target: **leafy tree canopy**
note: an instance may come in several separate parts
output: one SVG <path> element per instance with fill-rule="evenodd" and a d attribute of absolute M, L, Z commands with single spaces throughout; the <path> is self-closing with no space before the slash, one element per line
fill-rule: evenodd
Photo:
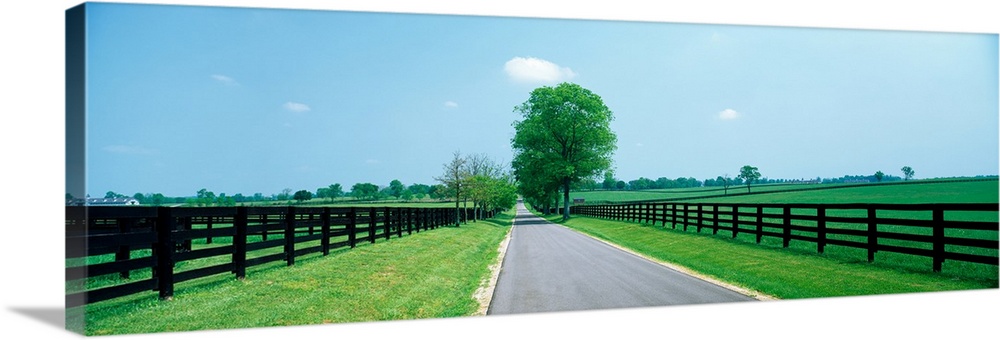
<path fill-rule="evenodd" d="M 512 141 L 515 157 L 512 163 L 517 181 L 522 183 L 522 194 L 528 195 L 527 191 L 548 190 L 552 183 L 563 190 L 564 204 L 563 218 L 568 219 L 569 192 L 571 184 L 585 178 L 595 177 L 610 169 L 612 164 L 611 156 L 616 149 L 617 137 L 609 127 L 614 115 L 598 95 L 576 84 L 562 83 L 554 87 L 541 87 L 532 91 L 528 100 L 514 109 L 522 115 L 522 120 L 514 121 L 515 134 Z M 525 185 L 542 186 L 534 188 L 524 188 Z"/>
<path fill-rule="evenodd" d="M 740 174 L 738 177 L 744 180 L 747 186 L 748 192 L 750 192 L 750 185 L 755 181 L 761 178 L 761 175 L 757 168 L 749 165 L 744 165 L 740 170 Z"/>

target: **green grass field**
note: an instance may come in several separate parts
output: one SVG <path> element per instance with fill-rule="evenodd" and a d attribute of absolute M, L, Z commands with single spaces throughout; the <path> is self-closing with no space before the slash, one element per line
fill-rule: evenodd
<path fill-rule="evenodd" d="M 68 311 L 67 315 L 85 314 L 85 333 L 89 335 L 121 334 L 295 325 L 450 317 L 473 315 L 481 306 L 472 296 L 490 275 L 489 267 L 497 258 L 498 245 L 510 229 L 513 210 L 489 220 L 466 224 L 458 228 L 446 227 L 370 244 L 362 241 L 355 249 L 343 248 L 324 257 L 317 254 L 297 258 L 295 266 L 287 267 L 282 261 L 249 268 L 245 280 L 237 280 L 230 274 L 220 274 L 177 284 L 172 301 L 159 301 L 156 292 L 132 295 L 84 306 L 86 312 Z M 225 261 L 223 256 L 178 264 L 178 271 Z M 90 285 L 101 286 L 120 279 L 112 277 L 91 280 Z M 227 239 L 216 239 L 211 246 L 200 242 L 194 244 L 195 249 L 226 244 Z M 148 278 L 149 273 L 133 272 L 133 279 Z M 80 320 L 66 320 L 70 324 Z"/>
<path fill-rule="evenodd" d="M 962 289 L 997 288 L 998 266 L 948 260 L 940 273 L 931 272 L 931 258 L 888 252 L 877 252 L 875 263 L 868 263 L 866 250 L 837 246 L 828 246 L 823 254 L 817 254 L 815 243 L 794 240 L 784 249 L 780 238 L 765 237 L 760 244 L 756 244 L 754 235 L 744 233 L 733 239 L 728 231 L 714 236 L 711 229 L 704 229 L 698 234 L 693 227 L 684 232 L 681 223 L 676 227 L 612 221 L 583 217 L 573 217 L 565 225 L 578 230 L 662 260 L 679 264 L 729 282 L 783 298 L 858 295 Z M 995 179 L 986 181 L 937 183 L 930 182 L 902 185 L 873 185 L 857 187 L 841 187 L 833 185 L 811 185 L 815 190 L 788 192 L 769 192 L 765 187 L 757 188 L 760 194 L 673 201 L 683 203 L 998 203 L 998 183 Z M 952 212 L 945 215 L 947 220 L 998 222 L 996 212 Z M 705 195 L 695 189 L 667 191 L 663 190 L 644 192 L 651 197 L 657 195 L 661 199 Z M 978 231 L 952 230 L 947 236 L 997 240 L 997 231 Z M 930 219 L 930 212 L 882 212 L 878 217 Z M 928 228 L 879 225 L 879 230 L 923 234 L 930 234 Z M 966 251 L 980 255 L 997 256 L 998 249 L 961 249 L 957 246 L 948 246 L 947 251 Z M 867 226 L 844 223 L 830 223 L 827 227 L 863 230 Z M 915 245 L 906 241 L 884 240 L 879 243 L 927 248 L 929 244 Z M 827 216 L 864 216 L 865 211 L 840 211 Z M 846 240 L 862 241 L 864 237 L 838 236 Z M 796 225 L 815 226 L 813 221 L 796 221 Z M 793 209 L 793 214 L 811 214 L 805 209 Z M 745 215 L 740 221 L 750 224 L 754 218 Z M 601 198 L 611 198 L 613 193 L 605 192 Z M 773 209 L 765 213 L 780 213 Z M 792 233 L 807 235 L 803 232 L 796 231 Z"/>
<path fill-rule="evenodd" d="M 741 195 L 748 192 L 746 186 L 730 187 L 727 194 L 738 196 L 698 199 L 703 196 L 723 195 L 723 188 L 699 188 L 665 189 L 634 191 L 575 191 L 570 193 L 570 198 L 582 198 L 589 203 L 602 204 L 620 202 L 658 200 L 679 200 L 684 202 L 747 203 L 994 203 L 999 202 L 997 193 L 998 183 L 997 179 L 961 183 L 961 179 L 934 181 L 920 181 L 881 183 L 874 183 L 860 187 L 855 184 L 782 184 L 752 185 L 750 191 L 751 195 Z M 769 193 L 791 189 L 804 191 L 789 192 Z"/>

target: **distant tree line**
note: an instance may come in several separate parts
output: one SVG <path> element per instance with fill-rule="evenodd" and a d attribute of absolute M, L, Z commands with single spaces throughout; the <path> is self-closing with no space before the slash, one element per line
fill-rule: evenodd
<path fill-rule="evenodd" d="M 425 199 L 444 200 L 449 198 L 443 185 L 412 184 L 408 186 L 403 185 L 399 180 L 394 180 L 387 186 L 382 187 L 371 183 L 358 183 L 352 186 L 350 191 L 345 192 L 341 184 L 337 183 L 311 191 L 305 189 L 294 191 L 290 188 L 285 188 L 281 192 L 268 195 L 259 192 L 249 196 L 238 193 L 230 196 L 225 193 L 216 193 L 205 188 L 200 189 L 192 196 L 169 197 L 159 193 L 136 193 L 131 196 L 110 191 L 105 194 L 104 198 L 135 198 L 141 205 L 158 206 L 181 204 L 200 207 L 217 206 L 221 207 L 243 205 L 253 202 L 258 203 L 276 203 L 294 201 L 300 203 L 317 198 L 332 202 L 339 199 L 374 201 L 391 199 L 408 201 Z M 73 199 L 72 195 L 67 194 L 65 199 Z"/>
<path fill-rule="evenodd" d="M 627 181 L 616 178 L 611 171 L 605 173 L 601 182 L 594 178 L 583 179 L 572 188 L 576 191 L 611 190 L 628 191 L 659 189 L 689 188 L 704 187 L 723 187 L 742 186 L 747 184 L 743 177 L 726 175 L 702 180 L 698 180 L 692 177 L 680 177 L 673 179 L 665 177 L 660 177 L 655 180 L 644 177 Z M 849 175 L 833 178 L 824 178 L 820 177 L 792 179 L 780 179 L 761 177 L 752 182 L 756 184 L 830 184 L 853 183 L 867 183 L 903 181 L 904 177 L 889 175 L 880 172 L 870 175 Z"/>

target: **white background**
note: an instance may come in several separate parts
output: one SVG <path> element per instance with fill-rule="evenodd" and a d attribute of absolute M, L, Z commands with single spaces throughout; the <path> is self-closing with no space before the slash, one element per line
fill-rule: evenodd
<path fill-rule="evenodd" d="M 1000 289 L 988 290 L 697 306 L 406 321 L 118 336 L 114 339 L 205 339 L 234 336 L 253 339 L 360 337 L 391 338 L 400 337 L 462 339 L 536 338 L 546 336 L 623 339 L 628 337 L 793 338 L 828 338 L 889 336 L 893 338 L 971 338 L 996 337 L 995 323 L 1000 309 Z M 2 213 L 0 244 L 0 301 L 0 317 L 5 339 L 53 339 L 75 337 L 63 329 L 62 311 L 64 300 L 63 270 L 64 106 L 64 12 L 79 1 L 21 1 L 6 2 L 0 13 L 2 44 L 0 55 L 0 107 L 3 166 L 0 209 Z M 480 1 L 422 1 L 415 5 L 405 1 L 240 1 L 137 1 L 128 3 L 182 4 L 454 14 L 795 26 L 989 33 L 1000 32 L 995 2 L 958 0 L 940 1 L 699 1 L 695 4 L 676 5 L 672 2 L 624 0 L 584 3 L 534 0 Z"/>

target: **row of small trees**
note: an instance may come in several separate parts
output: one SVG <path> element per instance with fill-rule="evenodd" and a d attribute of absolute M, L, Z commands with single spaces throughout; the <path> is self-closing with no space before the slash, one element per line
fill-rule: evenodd
<path fill-rule="evenodd" d="M 456 212 L 463 212 L 467 210 L 460 210 L 460 203 L 467 204 L 470 200 L 473 205 L 473 213 L 472 220 L 481 219 L 483 211 L 496 209 L 501 210 L 509 209 L 515 205 L 517 200 L 517 194 L 513 176 L 506 166 L 491 159 L 484 154 L 472 154 L 464 157 L 456 150 L 451 161 L 444 164 L 443 174 L 435 179 L 443 185 L 445 195 L 455 199 Z M 456 213 L 456 227 L 459 223 L 461 217 Z"/>
<path fill-rule="evenodd" d="M 447 199 L 443 185 L 414 184 L 407 186 L 403 185 L 399 180 L 393 180 L 388 186 L 382 187 L 368 182 L 354 184 L 349 192 L 345 192 L 341 184 L 335 183 L 328 186 L 319 188 L 314 192 L 302 189 L 294 192 L 289 188 L 283 189 L 280 193 L 269 195 L 258 193 L 248 196 L 238 193 L 234 195 L 223 193 L 218 194 L 205 188 L 198 190 L 194 197 L 168 197 L 160 193 L 137 193 L 131 196 L 109 191 L 105 194 L 105 198 L 135 198 L 140 204 L 156 206 L 174 204 L 185 204 L 191 206 L 235 206 L 239 204 L 253 202 L 285 202 L 294 200 L 300 203 L 314 198 L 327 199 L 332 202 L 341 198 L 349 197 L 358 200 L 372 200 L 393 199 L 409 201 L 414 199 L 421 200 L 425 198 L 438 199 Z M 67 199 L 74 198 L 67 194 Z"/>

